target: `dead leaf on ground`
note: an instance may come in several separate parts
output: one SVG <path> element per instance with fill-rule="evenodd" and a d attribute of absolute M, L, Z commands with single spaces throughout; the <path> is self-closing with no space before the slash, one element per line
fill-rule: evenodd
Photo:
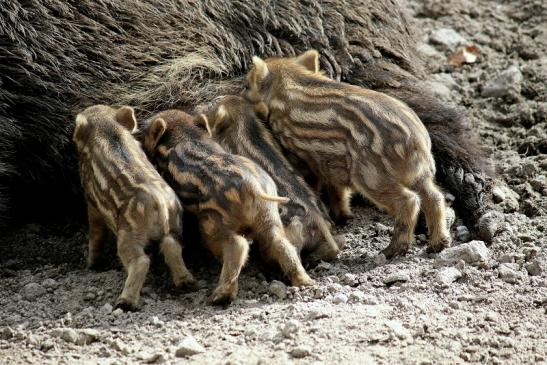
<path fill-rule="evenodd" d="M 449 59 L 449 64 L 456 66 L 460 66 L 463 64 L 468 64 L 475 63 L 477 59 L 479 54 L 479 48 L 475 45 L 470 45 L 463 47 L 459 48 Z"/>

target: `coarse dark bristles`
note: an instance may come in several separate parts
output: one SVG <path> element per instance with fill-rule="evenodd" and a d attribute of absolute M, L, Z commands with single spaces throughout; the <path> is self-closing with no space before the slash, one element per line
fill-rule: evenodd
<path fill-rule="evenodd" d="M 141 118 L 161 109 L 176 107 L 188 109 L 222 95 L 238 92 L 242 84 L 241 77 L 248 69 L 253 55 L 268 56 L 292 56 L 310 48 L 316 48 L 321 54 L 321 67 L 331 77 L 388 93 L 404 100 L 413 107 L 431 132 L 440 183 L 452 191 L 468 216 L 475 217 L 482 208 L 485 185 L 484 158 L 475 142 L 462 114 L 437 100 L 418 86 L 424 69 L 414 49 L 414 42 L 407 22 L 396 2 L 365 0 L 350 0 L 331 2 L 283 0 L 273 2 L 264 0 L 251 2 L 150 0 L 127 2 L 113 0 L 68 2 L 57 0 L 24 2 L 16 0 L 7 0 L 0 3 L 0 223 L 7 223 L 10 218 L 20 222 L 39 218 L 72 216 L 78 207 L 83 207 L 74 149 L 70 139 L 74 116 L 85 107 L 96 103 L 133 105 Z M 474 181 L 463 178 L 464 174 L 472 174 Z"/>

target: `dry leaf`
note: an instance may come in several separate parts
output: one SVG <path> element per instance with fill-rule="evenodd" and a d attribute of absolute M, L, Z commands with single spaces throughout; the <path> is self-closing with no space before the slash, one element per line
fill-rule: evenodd
<path fill-rule="evenodd" d="M 478 57 L 479 51 L 478 47 L 475 45 L 470 45 L 468 46 L 459 48 L 449 59 L 449 64 L 456 66 L 461 66 L 462 64 L 466 64 L 475 63 Z"/>

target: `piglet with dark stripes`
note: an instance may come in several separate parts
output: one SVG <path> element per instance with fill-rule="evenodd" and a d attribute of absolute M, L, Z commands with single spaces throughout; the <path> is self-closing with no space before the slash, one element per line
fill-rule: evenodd
<path fill-rule="evenodd" d="M 197 215 L 204 245 L 223 263 L 219 283 L 209 300 L 214 304 L 226 304 L 234 299 L 238 291 L 238 277 L 247 257 L 249 246 L 246 235 L 256 240 L 265 259 L 278 264 L 293 286 L 313 285 L 314 281 L 309 277 L 301 263 L 296 249 L 286 237 L 278 209 L 278 203 L 286 203 L 289 199 L 277 196 L 276 185 L 270 176 L 254 162 L 244 157 L 228 153 L 217 143 L 211 139 L 207 131 L 208 122 L 205 116 L 194 117 L 178 110 L 168 110 L 160 113 L 151 118 L 145 129 L 144 138 L 144 147 L 150 159 L 155 163 L 162 175 L 177 193 L 184 208 Z"/>
<path fill-rule="evenodd" d="M 118 109 L 103 105 L 98 105 L 87 108 L 77 116 L 73 138 L 78 151 L 81 180 L 87 201 L 89 225 L 89 239 L 88 268 L 96 266 L 107 231 L 112 231 L 117 237 L 118 254 L 127 272 L 127 277 L 123 291 L 116 303 L 116 307 L 126 310 L 137 309 L 140 293 L 151 261 L 143 249 L 151 243 L 158 243 L 177 287 L 194 284 L 194 278 L 187 269 L 182 258 L 182 248 L 179 241 L 182 233 L 182 208 L 175 193 L 160 176 L 149 161 L 131 132 L 136 132 L 136 121 L 133 109 L 126 106 Z"/>
<path fill-rule="evenodd" d="M 267 107 L 262 103 L 255 106 L 240 96 L 226 96 L 217 100 L 216 106 L 207 113 L 212 137 L 230 152 L 250 158 L 271 175 L 276 184 L 279 194 L 290 198 L 289 202 L 280 207 L 280 215 L 284 225 L 287 236 L 300 252 L 305 253 L 308 260 L 313 261 L 323 260 L 328 261 L 335 259 L 345 242 L 343 235 L 333 236 L 331 230 L 333 225 L 322 202 L 317 195 L 306 183 L 301 175 L 291 164 L 283 154 L 281 148 L 266 126 L 264 121 L 268 113 Z"/>
<path fill-rule="evenodd" d="M 269 122 L 275 135 L 283 146 L 304 161 L 331 195 L 331 209 L 339 214 L 350 215 L 348 190 L 360 192 L 379 207 L 388 211 L 395 219 L 395 226 L 391 244 L 383 251 L 386 257 L 405 254 L 414 242 L 414 230 L 420 208 L 424 211 L 430 235 L 428 251 L 437 252 L 448 246 L 451 240 L 446 224 L 444 197 L 434 182 L 436 167 L 431 151 L 431 142 L 427 130 L 412 109 L 402 102 L 385 94 L 329 79 L 319 71 L 319 54 L 313 50 L 292 58 L 270 58 L 265 60 L 253 57 L 254 66 L 247 77 L 247 87 L 244 96 L 253 103 L 265 103 L 269 110 Z"/>

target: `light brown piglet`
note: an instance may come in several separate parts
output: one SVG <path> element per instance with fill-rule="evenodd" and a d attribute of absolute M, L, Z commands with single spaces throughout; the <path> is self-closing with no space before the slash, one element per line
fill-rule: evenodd
<path fill-rule="evenodd" d="M 385 94 L 332 80 L 319 72 L 319 54 L 312 50 L 292 58 L 270 58 L 265 60 L 253 57 L 254 66 L 247 76 L 247 88 L 243 95 L 250 101 L 256 103 L 264 102 L 269 110 L 269 122 L 275 135 L 283 146 L 304 161 L 331 195 L 331 209 L 338 214 L 350 214 L 348 189 L 360 192 L 379 207 L 389 212 L 395 218 L 395 226 L 391 244 L 382 252 L 388 257 L 405 254 L 414 242 L 414 230 L 420 208 L 424 211 L 430 235 L 428 251 L 437 252 L 448 246 L 451 240 L 446 224 L 444 197 L 434 182 L 435 164 L 431 151 L 431 142 L 427 130 L 412 109 L 402 102 Z"/>
<path fill-rule="evenodd" d="M 89 227 L 89 240 L 88 267 L 93 268 L 101 252 L 104 239 L 109 230 L 117 236 L 118 254 L 127 272 L 127 277 L 123 291 L 115 305 L 125 310 L 133 310 L 137 308 L 140 292 L 149 268 L 150 260 L 143 250 L 149 243 L 158 242 L 176 286 L 190 285 L 195 280 L 187 269 L 182 258 L 182 249 L 179 242 L 182 232 L 182 208 L 175 193 L 164 181 L 149 161 L 132 134 L 136 129 L 136 121 L 133 109 L 127 106 L 117 109 L 103 105 L 96 105 L 86 109 L 76 117 L 73 139 L 78 150 L 80 174 L 88 209 Z"/>

